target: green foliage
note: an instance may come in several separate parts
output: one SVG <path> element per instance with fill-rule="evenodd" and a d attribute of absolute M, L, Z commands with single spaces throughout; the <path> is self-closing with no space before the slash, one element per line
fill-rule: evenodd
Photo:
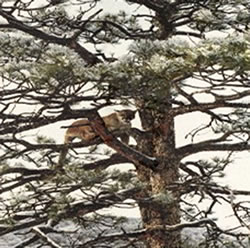
<path fill-rule="evenodd" d="M 122 38 L 126 38 L 126 37 L 122 31 L 118 28 L 120 24 L 120 26 L 128 30 L 136 30 L 140 28 L 140 26 L 136 17 L 134 16 L 128 17 L 127 13 L 124 11 L 119 11 L 117 14 L 113 15 L 108 13 L 103 16 L 101 16 L 96 20 L 100 21 L 96 23 L 96 27 L 94 29 L 98 30 L 103 24 L 105 22 L 111 24 L 106 26 L 108 26 L 107 31 L 102 33 L 100 32 L 97 37 L 98 38 L 100 39 L 100 43 L 110 42 L 111 44 L 120 43 Z"/>
<path fill-rule="evenodd" d="M 58 6 L 56 7 L 49 8 L 43 9 L 45 8 L 38 9 L 36 17 L 36 21 L 41 23 L 42 22 L 47 24 L 45 25 L 49 28 L 52 27 L 56 29 L 54 31 L 58 33 L 56 34 L 64 35 L 65 37 L 65 32 L 70 31 L 72 31 L 67 27 L 66 23 L 67 25 L 70 21 L 70 17 L 69 15 L 63 6 Z"/>
<path fill-rule="evenodd" d="M 53 45 L 47 45 L 42 42 L 31 39 L 24 36 L 0 36 L 0 42 L 3 49 L 0 50 L 2 60 L 6 60 L 7 54 L 10 53 L 14 57 L 6 62 L 2 62 L 2 66 L 0 72 L 3 77 L 16 82 L 26 89 L 35 89 L 39 92 L 40 91 L 54 93 L 69 93 L 74 91 L 72 90 L 80 89 L 92 79 L 92 75 L 89 75 L 88 70 L 82 66 L 83 62 L 77 54 L 61 46 Z M 6 46 L 9 49 L 5 49 Z"/>
<path fill-rule="evenodd" d="M 109 84 L 113 88 L 114 94 L 120 97 L 133 97 L 136 99 L 143 99 L 148 102 L 148 106 L 155 107 L 160 103 L 164 103 L 170 94 L 175 94 L 175 81 L 182 80 L 198 75 L 200 72 L 209 70 L 215 67 L 217 72 L 226 73 L 234 68 L 236 75 L 241 75 L 242 72 L 246 73 L 249 68 L 250 57 L 249 42 L 232 34 L 225 39 L 210 39 L 199 43 L 196 47 L 192 46 L 185 42 L 179 42 L 174 39 L 167 42 L 156 42 L 148 41 L 136 42 L 130 49 L 132 55 L 128 56 L 121 61 L 112 64 L 100 65 L 93 69 L 99 77 L 103 79 L 102 83 L 97 85 L 99 90 L 107 89 Z"/>
<path fill-rule="evenodd" d="M 38 135 L 36 138 L 37 143 L 40 144 L 44 144 L 48 143 L 51 144 L 55 144 L 56 143 L 54 139 L 48 137 L 43 135 Z"/>
<path fill-rule="evenodd" d="M 177 174 L 178 164 L 188 156 L 198 152 L 214 151 L 217 144 L 220 150 L 235 145 L 230 151 L 244 148 L 249 142 L 249 73 L 250 69 L 249 8 L 249 0 L 197 1 L 117 1 L 118 10 L 122 3 L 127 5 L 115 14 L 98 7 L 110 1 L 61 1 L 0 1 L 0 15 L 5 21 L 0 26 L 0 74 L 2 78 L 0 89 L 0 117 L 1 173 L 0 186 L 1 195 L 0 211 L 3 217 L 0 222 L 10 226 L 6 229 L 1 226 L 0 231 L 13 232 L 28 227 L 46 225 L 52 221 L 51 230 L 64 237 L 66 233 L 60 232 L 60 224 L 67 219 L 74 222 L 77 229 L 92 231 L 83 237 L 76 231 L 77 236 L 74 246 L 84 246 L 101 243 L 104 236 L 108 243 L 115 228 L 123 234 L 124 241 L 128 236 L 123 226 L 127 219 L 114 217 L 100 211 L 113 206 L 126 206 L 126 200 L 143 203 L 149 199 L 163 212 L 172 204 L 181 198 L 183 206 L 183 219 L 189 221 L 209 218 L 213 223 L 205 224 L 207 234 L 197 247 L 234 247 L 234 244 L 222 237 L 223 230 L 217 227 L 213 215 L 218 202 L 228 203 L 228 188 L 216 182 L 217 177 L 224 177 L 224 170 L 232 162 L 231 153 L 225 158 L 215 157 L 183 163 L 180 181 L 171 181 L 162 187 L 155 185 L 155 175 L 160 176 L 161 167 L 154 170 L 144 168 L 144 164 L 136 165 L 138 175 L 130 171 L 122 172 L 105 164 L 114 151 L 95 145 L 88 148 L 86 143 L 69 145 L 69 151 L 61 169 L 55 169 L 63 146 L 51 137 L 33 135 L 39 128 L 59 121 L 89 117 L 82 109 L 99 109 L 104 106 L 136 103 L 142 122 L 153 123 L 148 130 L 138 131 L 139 138 L 135 137 L 139 149 L 148 143 L 153 150 L 145 154 L 142 148 L 140 152 L 145 161 L 150 160 L 149 155 L 155 156 L 157 149 L 166 149 L 162 157 L 155 157 L 160 161 L 164 160 L 166 170 L 171 166 L 170 173 Z M 204 126 L 196 121 L 192 121 L 191 141 L 186 145 L 175 146 L 171 126 L 180 115 L 200 112 L 208 117 Z M 145 227 L 160 223 L 153 213 L 151 217 L 150 209 L 141 206 Z M 214 30 L 229 32 L 222 38 L 209 38 Z M 208 128 L 210 132 L 194 143 L 193 138 Z M 125 43 L 130 45 L 122 57 L 117 45 L 123 48 Z M 208 209 L 203 210 L 198 207 L 200 202 L 209 202 Z M 124 246 L 138 247 L 131 238 Z M 250 210 L 241 204 L 241 210 L 247 217 Z M 118 247 L 114 236 L 107 246 Z M 29 235 L 27 246 L 35 245 Z M 187 241 L 183 247 L 195 247 Z M 164 188 L 153 195 L 152 190 Z M 163 137 L 163 128 L 169 136 Z M 64 247 L 74 247 L 63 242 Z M 198 199 L 197 204 L 192 202 L 193 198 Z M 168 142 L 172 147 L 166 146 L 163 142 Z M 229 235 L 232 229 L 224 233 Z M 43 244 L 44 240 L 38 246 L 51 244 Z M 171 170 L 176 165 L 176 171 Z"/>

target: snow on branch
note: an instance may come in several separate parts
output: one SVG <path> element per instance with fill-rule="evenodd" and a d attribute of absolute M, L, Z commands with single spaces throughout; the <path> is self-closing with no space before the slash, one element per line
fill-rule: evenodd
<path fill-rule="evenodd" d="M 133 188 L 122 190 L 116 193 L 112 192 L 106 192 L 101 193 L 94 201 L 85 202 L 87 201 L 81 201 L 73 203 L 71 206 L 57 215 L 57 219 L 59 219 L 71 217 L 84 215 L 89 213 L 94 212 L 105 207 L 108 207 L 117 203 L 120 203 L 127 199 L 131 198 L 132 199 L 136 193 L 140 192 L 142 188 L 138 187 L 133 187 Z"/>
<path fill-rule="evenodd" d="M 43 240 L 52 247 L 55 248 L 62 248 L 62 246 L 61 246 L 56 243 L 49 237 L 43 232 L 38 228 L 40 227 L 33 227 L 32 230 L 34 232 L 41 237 L 42 241 Z"/>
<path fill-rule="evenodd" d="M 10 25 L 5 25 L 5 27 L 13 28 L 19 30 L 32 36 L 37 38 L 57 44 L 69 47 L 71 49 L 72 49 L 78 53 L 89 65 L 93 65 L 101 62 L 97 56 L 93 54 L 86 49 L 82 46 L 75 40 L 74 36 L 69 38 L 62 38 L 52 35 L 46 33 L 40 30 L 25 24 L 7 12 L 2 9 L 0 9 L 0 16 L 4 18 L 8 23 Z"/>
<path fill-rule="evenodd" d="M 81 168 L 85 170 L 92 170 L 101 169 L 105 169 L 112 165 L 124 163 L 128 163 L 131 161 L 126 158 L 122 156 L 118 153 L 114 153 L 116 154 L 111 155 L 111 157 L 107 159 L 100 160 L 90 163 L 84 164 Z"/>
<path fill-rule="evenodd" d="M 103 236 L 98 237 L 97 240 L 94 240 L 86 242 L 85 245 L 92 245 L 97 242 L 103 242 L 112 240 L 113 241 L 117 239 L 121 240 L 121 239 L 125 240 L 132 239 L 144 239 L 147 234 L 151 232 L 159 231 L 160 230 L 168 232 L 173 232 L 184 229 L 185 228 L 197 228 L 202 227 L 205 225 L 210 225 L 216 227 L 216 225 L 212 220 L 208 219 L 201 219 L 201 220 L 173 225 L 169 226 L 165 225 L 161 225 L 155 226 L 151 228 L 145 228 L 140 230 L 127 232 L 124 230 L 121 232 L 114 233 L 109 235 Z"/>

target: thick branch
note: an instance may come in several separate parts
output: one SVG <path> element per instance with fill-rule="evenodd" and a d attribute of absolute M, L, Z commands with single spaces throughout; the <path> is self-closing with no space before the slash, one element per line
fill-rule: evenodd
<path fill-rule="evenodd" d="M 8 186 L 2 187 L 0 189 L 0 194 L 7 192 L 10 192 L 12 190 L 20 187 L 20 188 L 26 184 L 27 184 L 33 181 L 37 181 L 42 180 L 45 176 L 46 175 L 39 174 L 38 175 L 25 177 L 23 178 L 21 177 L 15 178 L 15 181 L 13 180 L 11 185 L 8 184 Z"/>
<path fill-rule="evenodd" d="M 246 91 L 239 92 L 229 95 L 219 95 L 215 93 L 211 92 L 210 92 L 217 100 L 230 101 L 234 100 L 238 100 L 244 97 L 246 97 L 250 95 L 250 90 L 244 90 Z"/>
<path fill-rule="evenodd" d="M 27 222 L 22 222 L 24 223 L 18 224 L 13 226 L 13 225 L 6 226 L 6 228 L 4 228 L 1 230 L 0 231 L 0 236 L 16 231 L 26 229 L 30 227 L 36 226 L 40 224 L 45 223 L 47 221 L 47 217 L 45 217 L 41 218 L 33 219 Z"/>
<path fill-rule="evenodd" d="M 93 65 L 97 63 L 101 62 L 96 56 L 83 47 L 78 43 L 76 41 L 74 38 L 60 38 L 56 36 L 47 34 L 42 31 L 37 29 L 33 27 L 31 27 L 16 19 L 16 18 L 0 8 L 0 16 L 7 20 L 9 24 L 9 28 L 14 28 L 21 31 L 31 35 L 34 37 L 41 39 L 48 42 L 48 41 L 56 44 L 66 46 L 76 51 L 89 65 Z"/>
<path fill-rule="evenodd" d="M 248 103 L 238 103 L 240 102 L 234 103 L 222 101 L 214 101 L 216 102 L 208 103 L 199 103 L 198 105 L 194 105 L 192 104 L 179 107 L 173 109 L 173 111 L 172 111 L 175 116 L 187 113 L 198 111 L 205 112 L 205 111 L 217 108 L 239 108 L 250 108 L 250 104 Z"/>
<path fill-rule="evenodd" d="M 85 164 L 81 167 L 85 170 L 91 170 L 102 169 L 102 170 L 107 168 L 112 165 L 115 165 L 124 163 L 128 163 L 131 161 L 117 153 L 115 154 L 113 154 L 110 158 L 96 161 L 96 162 Z"/>
<path fill-rule="evenodd" d="M 0 176 L 7 175 L 5 174 L 19 173 L 23 176 L 40 175 L 48 175 L 52 173 L 53 171 L 50 169 L 31 169 L 23 167 L 12 167 L 8 168 L 7 169 L 0 172 Z"/>
<path fill-rule="evenodd" d="M 20 117 L 20 115 L 12 115 L 12 117 L 10 118 L 16 119 L 11 122 L 1 124 L 0 130 L 0 134 L 10 134 L 17 133 L 29 130 L 49 124 L 58 122 L 58 121 L 70 119 L 86 118 L 92 111 L 91 109 L 84 109 L 76 110 L 66 109 L 68 110 L 63 110 L 61 114 L 56 116 L 36 116 Z M 7 116 L 4 117 L 8 118 Z"/>
<path fill-rule="evenodd" d="M 155 169 L 158 164 L 158 161 L 154 158 L 145 155 L 139 152 L 124 144 L 117 139 L 116 139 L 114 135 L 109 132 L 105 127 L 105 125 L 102 119 L 97 112 L 98 111 L 93 111 L 93 112 L 89 117 L 90 122 L 92 127 L 95 131 L 103 140 L 105 144 L 112 148 L 120 154 L 135 164 L 139 164 L 151 169 Z"/>
<path fill-rule="evenodd" d="M 114 204 L 123 202 L 124 200 L 134 198 L 135 195 L 141 191 L 141 188 L 137 187 L 139 188 L 133 188 L 121 191 L 116 193 L 110 192 L 106 193 L 102 193 L 96 198 L 94 202 L 87 202 L 85 201 L 74 203 L 62 212 L 58 214 L 57 218 L 60 219 L 64 218 L 68 218 L 76 216 L 86 215 L 86 214 L 114 205 Z"/>
<path fill-rule="evenodd" d="M 173 232 L 181 230 L 185 228 L 202 227 L 208 224 L 212 226 L 216 226 L 216 224 L 210 219 L 201 219 L 201 220 L 190 222 L 182 223 L 174 225 L 161 225 L 155 226 L 151 228 L 143 229 L 135 232 L 119 234 L 113 234 L 109 236 L 121 237 L 125 237 L 124 236 L 131 238 L 138 238 L 141 236 L 142 239 L 144 235 L 148 233 L 157 231 L 158 230 L 163 230 L 167 232 Z"/>
<path fill-rule="evenodd" d="M 110 234 L 111 235 L 101 236 L 96 239 L 97 240 L 92 240 L 85 243 L 84 243 L 82 247 L 87 246 L 93 245 L 98 242 L 98 243 L 112 240 L 113 241 L 118 239 L 119 240 L 126 240 L 133 239 L 144 240 L 146 235 L 150 233 L 154 234 L 155 230 L 156 231 L 162 230 L 168 232 L 173 232 L 181 230 L 185 228 L 203 227 L 204 225 L 208 225 L 215 226 L 215 224 L 212 220 L 208 219 L 202 219 L 202 220 L 184 223 L 168 226 L 158 225 L 160 226 L 154 226 L 153 228 L 143 229 L 137 231 L 129 232 L 125 232 L 123 229 L 123 232 Z"/>
<path fill-rule="evenodd" d="M 19 139 L 14 139 L 0 139 L 0 145 L 6 146 L 8 142 L 9 143 L 15 145 L 19 144 L 25 147 L 24 148 L 23 150 L 15 150 L 12 152 L 8 154 L 3 154 L 0 158 L 2 159 L 11 158 L 14 154 L 15 156 L 19 156 L 26 153 L 30 151 L 41 150 L 46 150 L 61 151 L 65 146 L 65 144 L 49 144 L 51 143 L 39 144 L 32 143 Z M 88 147 L 92 145 L 98 145 L 103 142 L 100 138 L 96 138 L 88 142 L 78 142 L 72 143 L 67 145 L 68 148 L 79 148 Z"/>
<path fill-rule="evenodd" d="M 200 152 L 209 151 L 243 151 L 250 150 L 250 144 L 249 144 L 246 142 L 241 142 L 233 144 L 217 144 L 204 142 L 200 142 L 200 143 L 186 145 L 182 147 L 176 149 L 176 151 L 178 155 L 181 158 Z"/>
<path fill-rule="evenodd" d="M 186 113 L 190 112 L 199 111 L 205 112 L 211 109 L 220 108 L 220 107 L 239 108 L 250 108 L 250 104 L 249 103 L 239 102 L 227 102 L 230 101 L 241 100 L 241 99 L 250 95 L 250 90 L 247 90 L 242 92 L 238 92 L 234 94 L 228 95 L 219 95 L 210 91 L 210 95 L 211 94 L 215 97 L 215 101 L 210 103 L 200 103 L 196 101 L 194 97 L 187 93 L 180 87 L 176 83 L 175 87 L 179 93 L 185 97 L 191 104 L 179 107 L 174 109 L 173 111 L 174 115 L 177 115 Z"/>

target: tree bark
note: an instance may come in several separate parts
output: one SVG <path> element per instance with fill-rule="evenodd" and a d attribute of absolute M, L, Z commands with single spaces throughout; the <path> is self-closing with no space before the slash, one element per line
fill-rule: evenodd
<path fill-rule="evenodd" d="M 149 138 L 143 139 L 137 141 L 138 149 L 145 154 L 156 157 L 160 162 L 156 169 L 157 170 L 151 170 L 139 165 L 137 168 L 138 178 L 146 185 L 146 190 L 140 194 L 144 197 L 154 197 L 151 203 L 140 203 L 139 206 L 144 227 L 151 231 L 147 233 L 146 237 L 147 247 L 152 248 L 161 248 L 165 247 L 170 248 L 177 248 L 181 247 L 181 240 L 179 232 L 166 232 L 164 229 L 152 231 L 156 226 L 173 225 L 180 223 L 180 216 L 179 195 L 177 190 L 174 192 L 167 190 L 167 187 L 178 180 L 179 175 L 178 174 L 179 162 L 175 152 L 174 119 L 170 108 L 166 107 L 164 111 L 162 112 L 147 109 L 142 105 L 139 110 L 142 126 L 148 133 Z"/>

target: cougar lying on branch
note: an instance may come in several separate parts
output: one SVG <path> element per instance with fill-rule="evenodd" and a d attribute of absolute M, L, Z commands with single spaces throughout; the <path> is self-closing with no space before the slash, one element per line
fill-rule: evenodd
<path fill-rule="evenodd" d="M 83 120 L 78 120 L 72 123 L 70 127 L 67 130 L 65 134 L 65 138 L 64 143 L 67 144 L 71 142 L 74 138 L 79 138 L 84 141 L 89 141 L 98 136 L 94 131 L 91 126 L 89 120 L 85 119 L 81 119 Z M 128 130 L 131 126 L 131 120 L 133 120 L 135 116 L 136 111 L 128 110 L 120 110 L 122 111 L 117 111 L 113 113 L 103 117 L 103 120 L 107 129 L 110 131 L 121 130 Z M 128 141 L 127 140 L 123 140 L 123 142 L 127 143 Z"/>
<path fill-rule="evenodd" d="M 106 116 L 102 117 L 106 127 L 109 131 L 122 131 L 124 130 L 124 134 L 123 132 L 119 135 L 121 139 L 123 143 L 128 144 L 129 140 L 129 136 L 126 132 L 127 129 L 128 131 L 131 127 L 131 122 L 135 117 L 135 115 L 136 111 L 125 109 L 125 110 L 117 111 L 113 113 Z M 69 144 L 69 143 L 73 141 L 73 139 L 78 138 L 86 142 L 92 140 L 98 136 L 95 132 L 91 126 L 90 121 L 87 119 L 81 119 L 83 120 L 78 120 L 74 122 L 70 125 L 66 131 L 64 139 L 64 143 L 65 145 Z M 61 152 L 59 158 L 58 166 L 60 166 L 61 167 L 64 161 L 67 154 L 68 150 L 67 146 L 65 146 L 65 147 Z"/>

